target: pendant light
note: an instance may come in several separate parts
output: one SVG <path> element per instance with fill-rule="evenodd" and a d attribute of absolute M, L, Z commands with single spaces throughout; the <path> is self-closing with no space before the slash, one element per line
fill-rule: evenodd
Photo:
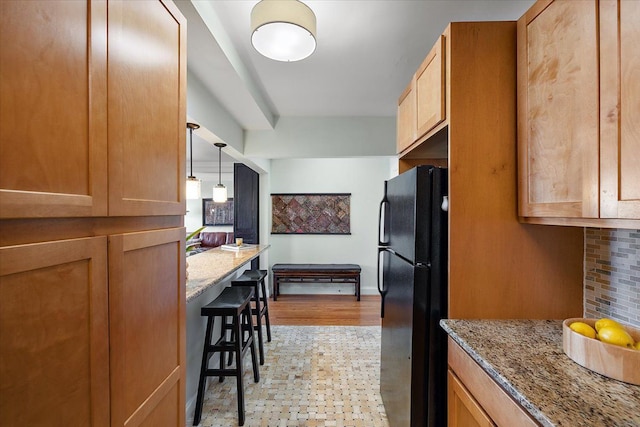
<path fill-rule="evenodd" d="M 221 149 L 228 144 L 218 142 L 213 145 L 219 148 L 219 182 L 213 189 L 213 202 L 218 203 L 223 203 L 227 201 L 227 190 L 225 186 L 221 182 Z"/>
<path fill-rule="evenodd" d="M 277 61 L 290 62 L 302 60 L 309 56 L 316 50 L 316 18 L 314 12 L 305 4 L 298 0 L 262 0 L 254 6 L 251 12 L 251 43 L 260 54 Z"/>
<path fill-rule="evenodd" d="M 187 123 L 187 127 L 189 128 L 190 136 L 190 174 L 187 179 L 186 184 L 186 199 L 201 199 L 201 181 L 194 176 L 193 175 L 193 155 L 192 144 L 193 130 L 201 127 L 195 123 Z"/>

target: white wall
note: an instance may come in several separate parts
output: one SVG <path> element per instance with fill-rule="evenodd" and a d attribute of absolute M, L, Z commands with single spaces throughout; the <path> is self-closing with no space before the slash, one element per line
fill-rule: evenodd
<path fill-rule="evenodd" d="M 280 117 L 274 130 L 249 130 L 245 131 L 244 148 L 244 154 L 249 157 L 254 157 L 275 159 L 290 158 L 317 158 L 391 156 L 396 154 L 396 117 Z"/>
<path fill-rule="evenodd" d="M 383 195 L 383 182 L 392 176 L 392 168 L 395 158 L 383 157 L 363 158 L 295 159 L 271 160 L 270 193 L 351 193 L 351 235 L 269 235 L 269 266 L 278 263 L 352 263 L 361 265 L 361 294 L 377 294 L 376 282 L 378 207 Z M 280 288 L 281 294 L 294 293 L 353 293 L 353 285 L 318 284 L 285 284 Z M 269 198 L 268 221 L 270 233 L 271 221 L 270 196 Z"/>

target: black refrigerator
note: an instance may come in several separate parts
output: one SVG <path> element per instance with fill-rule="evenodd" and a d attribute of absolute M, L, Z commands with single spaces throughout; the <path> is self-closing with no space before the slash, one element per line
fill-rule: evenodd
<path fill-rule="evenodd" d="M 447 415 L 447 345 L 446 334 L 439 326 L 439 319 L 447 317 L 447 221 L 448 199 L 447 169 L 431 166 L 419 166 L 385 182 L 385 191 L 379 213 L 378 289 L 382 297 L 381 315 L 382 319 L 381 346 L 380 389 L 390 427 L 446 426 Z"/>

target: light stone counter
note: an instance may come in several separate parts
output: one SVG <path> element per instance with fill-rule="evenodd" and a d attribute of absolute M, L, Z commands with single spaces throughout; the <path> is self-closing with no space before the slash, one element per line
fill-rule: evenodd
<path fill-rule="evenodd" d="M 640 387 L 604 377 L 577 364 L 564 354 L 562 347 L 562 322 L 558 320 L 449 320 L 439 322 L 445 330 L 498 384 L 534 418 L 544 426 L 640 426 Z"/>
<path fill-rule="evenodd" d="M 269 245 L 259 245 L 254 249 L 236 251 L 229 251 L 215 248 L 186 258 L 187 264 L 188 278 L 186 286 L 186 302 L 188 303 L 194 300 L 212 286 L 222 282 L 226 278 L 240 269 L 253 259 L 269 248 Z"/>

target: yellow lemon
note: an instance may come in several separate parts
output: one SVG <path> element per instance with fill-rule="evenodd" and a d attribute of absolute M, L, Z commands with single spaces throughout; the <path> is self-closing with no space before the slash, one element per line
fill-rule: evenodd
<path fill-rule="evenodd" d="M 623 329 L 618 327 L 612 326 L 602 327 L 598 332 L 598 339 L 603 342 L 615 345 L 632 348 L 634 345 L 634 341 L 632 337 Z"/>
<path fill-rule="evenodd" d="M 634 347 L 636 350 L 640 350 L 640 341 L 639 341 L 635 343 Z"/>
<path fill-rule="evenodd" d="M 595 322 L 595 330 L 599 332 L 601 328 L 606 327 L 611 327 L 624 328 L 619 323 L 614 320 L 607 318 L 603 318 L 598 320 Z"/>
<path fill-rule="evenodd" d="M 595 338 L 596 336 L 596 331 L 589 325 L 583 322 L 574 322 L 569 325 L 570 329 L 580 334 L 590 338 Z"/>

